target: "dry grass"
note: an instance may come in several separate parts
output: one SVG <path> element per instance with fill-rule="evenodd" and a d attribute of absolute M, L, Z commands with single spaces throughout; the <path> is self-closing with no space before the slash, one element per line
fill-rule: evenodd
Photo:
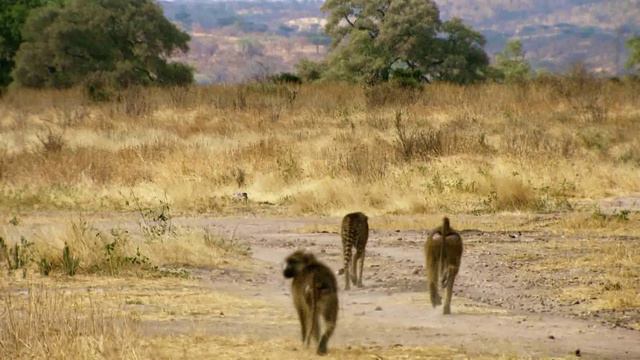
<path fill-rule="evenodd" d="M 625 310 L 637 311 L 640 307 L 640 250 L 637 238 L 585 238 L 572 236 L 565 239 L 553 238 L 534 247 L 527 245 L 509 245 L 507 259 L 523 264 L 522 270 L 529 274 L 533 275 L 532 280 L 543 286 L 551 286 L 550 293 L 553 298 L 564 304 L 575 306 L 575 312 L 580 313 L 594 311 L 612 310 L 623 315 Z"/>
<path fill-rule="evenodd" d="M 115 315 L 94 304 L 88 296 L 48 290 L 40 287 L 30 287 L 25 294 L 6 292 L 0 300 L 1 313 L 0 318 L 0 350 L 4 357 L 14 359 L 112 359 L 121 358 L 134 359 L 143 358 L 140 346 L 136 322 L 132 317 Z"/>
<path fill-rule="evenodd" d="M 353 209 L 364 210 L 372 214 L 403 214 L 439 212 L 551 211 L 568 208 L 575 201 L 629 193 L 640 188 L 640 150 L 634 134 L 640 133 L 639 84 L 565 80 L 515 85 L 488 84 L 466 87 L 437 84 L 413 94 L 374 88 L 369 90 L 342 84 L 305 85 L 300 88 L 265 84 L 167 89 L 132 90 L 115 103 L 90 103 L 77 91 L 12 91 L 0 100 L 0 205 L 12 209 L 99 209 L 134 210 L 130 194 L 134 193 L 145 206 L 166 198 L 177 210 L 225 213 L 257 209 L 261 211 L 337 215 Z M 249 206 L 238 206 L 231 198 L 235 191 L 249 192 Z M 261 207 L 260 202 L 278 205 Z"/>
<path fill-rule="evenodd" d="M 590 276 L 581 281 L 560 291 L 560 297 L 564 299 L 581 301 L 583 309 L 595 311 L 602 310 L 612 310 L 621 311 L 640 308 L 640 252 L 637 241 L 613 240 L 606 241 L 598 240 L 584 240 L 575 242 L 554 242 L 550 245 L 562 253 L 575 254 L 564 261 L 557 259 L 544 261 L 541 265 L 548 271 L 566 271 L 570 269 L 580 269 Z"/>
<path fill-rule="evenodd" d="M 250 248 L 234 239 L 225 238 L 206 228 L 177 227 L 168 222 L 148 221 L 141 221 L 134 227 L 128 222 L 124 228 L 112 223 L 99 226 L 80 216 L 64 224 L 48 224 L 42 227 L 33 227 L 31 222 L 24 225 L 0 225 L 0 236 L 10 250 L 18 244 L 22 266 L 11 270 L 23 270 L 24 275 L 33 273 L 44 272 L 43 266 L 47 266 L 47 272 L 54 275 L 69 274 L 63 254 L 65 246 L 69 249 L 71 258 L 78 261 L 77 272 L 81 274 L 94 274 L 116 276 L 150 276 L 165 275 L 188 276 L 188 271 L 184 268 L 197 268 L 212 269 L 225 266 L 232 266 L 236 268 L 246 268 L 249 264 L 248 257 L 251 252 Z M 6 268 L 15 262 L 5 258 L 0 251 L 0 267 Z"/>

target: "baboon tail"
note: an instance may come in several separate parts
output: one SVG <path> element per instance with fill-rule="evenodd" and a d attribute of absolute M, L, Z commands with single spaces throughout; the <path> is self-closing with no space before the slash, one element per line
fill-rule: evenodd
<path fill-rule="evenodd" d="M 442 229 L 441 234 L 443 237 L 444 239 L 451 231 L 450 222 L 449 218 L 445 216 L 443 219 Z"/>

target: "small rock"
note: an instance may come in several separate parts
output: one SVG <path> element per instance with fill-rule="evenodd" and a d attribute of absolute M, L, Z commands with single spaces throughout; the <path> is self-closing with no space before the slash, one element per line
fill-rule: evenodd
<path fill-rule="evenodd" d="M 575 352 L 575 356 L 577 357 L 581 357 L 581 353 L 580 349 L 576 349 Z"/>
<path fill-rule="evenodd" d="M 382 311 L 382 308 L 379 306 L 378 305 L 375 309 L 375 311 Z"/>
<path fill-rule="evenodd" d="M 555 340 L 555 336 L 553 335 L 549 335 L 548 338 L 552 340 Z"/>

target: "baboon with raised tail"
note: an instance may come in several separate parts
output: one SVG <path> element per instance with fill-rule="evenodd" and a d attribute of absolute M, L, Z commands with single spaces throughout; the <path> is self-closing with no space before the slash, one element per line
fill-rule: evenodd
<path fill-rule="evenodd" d="M 302 343 L 308 347 L 312 337 L 318 345 L 317 354 L 322 355 L 327 353 L 327 344 L 336 327 L 338 310 L 337 281 L 331 269 L 324 264 L 318 261 L 312 253 L 299 250 L 286 257 L 286 266 L 283 272 L 284 277 L 293 279 L 291 289 L 294 305 L 298 314 L 301 327 Z M 321 318 L 324 329 L 320 337 Z"/>
<path fill-rule="evenodd" d="M 343 249 L 344 262 L 345 290 L 349 290 L 351 281 L 356 287 L 362 287 L 363 283 L 362 278 L 365 254 L 365 250 L 368 239 L 369 229 L 367 216 L 361 212 L 356 212 L 345 215 L 342 221 L 341 229 L 341 233 Z M 355 248 L 355 254 L 352 255 L 353 248 Z"/>
<path fill-rule="evenodd" d="M 426 267 L 431 303 L 433 307 L 441 305 L 441 298 L 438 290 L 439 284 L 445 291 L 445 302 L 443 311 L 444 315 L 452 313 L 450 307 L 453 287 L 455 279 L 460 267 L 463 250 L 463 245 L 461 236 L 455 230 L 450 227 L 450 222 L 448 218 L 444 216 L 442 225 L 432 230 L 425 244 Z"/>

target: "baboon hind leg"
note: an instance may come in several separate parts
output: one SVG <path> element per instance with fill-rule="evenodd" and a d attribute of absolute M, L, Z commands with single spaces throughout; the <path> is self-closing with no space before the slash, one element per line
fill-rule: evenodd
<path fill-rule="evenodd" d="M 310 345 L 311 339 L 313 332 L 314 328 L 316 328 L 318 324 L 314 324 L 314 322 L 310 315 L 307 318 L 307 327 L 306 331 L 305 336 L 304 346 L 308 348 Z"/>
<path fill-rule="evenodd" d="M 429 282 L 430 302 L 431 300 L 432 307 L 436 308 L 434 307 L 441 305 L 441 297 L 438 290 L 437 282 L 430 279 Z"/>
<path fill-rule="evenodd" d="M 358 284 L 358 269 L 357 267 L 358 261 L 360 254 L 356 251 L 351 261 L 351 280 L 353 284 L 353 285 L 357 286 Z"/>
<path fill-rule="evenodd" d="M 364 250 L 360 253 L 359 260 L 359 273 L 357 286 L 361 288 L 363 287 L 363 271 L 365 255 L 365 251 Z"/>
<path fill-rule="evenodd" d="M 430 300 L 433 308 L 434 307 L 441 305 L 441 298 L 439 292 L 439 288 L 438 284 L 440 276 L 440 246 L 437 246 L 436 239 L 433 239 L 434 243 L 428 249 L 426 257 L 427 275 L 429 286 Z"/>
<path fill-rule="evenodd" d="M 352 256 L 351 245 L 350 245 L 343 243 L 344 253 L 344 263 L 345 285 L 345 290 L 350 290 L 350 283 L 351 279 L 350 275 L 350 268 L 353 261 Z M 351 274 L 352 277 L 354 275 L 352 274 Z"/>
<path fill-rule="evenodd" d="M 298 308 L 297 311 L 299 318 L 301 326 L 301 336 L 303 344 L 306 344 L 307 330 L 306 325 L 307 327 L 306 320 L 307 322 L 306 315 L 304 312 L 301 308 Z"/>
<path fill-rule="evenodd" d="M 324 327 L 324 331 L 318 343 L 317 354 L 319 355 L 323 355 L 327 353 L 327 348 L 328 342 L 334 331 L 336 326 L 338 306 L 337 299 L 334 301 L 329 301 L 327 305 L 323 310 Z"/>
<path fill-rule="evenodd" d="M 452 291 L 456 275 L 457 275 L 458 269 L 457 267 L 452 267 L 452 266 L 448 268 L 447 275 L 447 283 L 445 297 L 445 302 L 443 312 L 446 315 L 451 313 L 451 309 L 450 307 L 452 295 Z"/>

